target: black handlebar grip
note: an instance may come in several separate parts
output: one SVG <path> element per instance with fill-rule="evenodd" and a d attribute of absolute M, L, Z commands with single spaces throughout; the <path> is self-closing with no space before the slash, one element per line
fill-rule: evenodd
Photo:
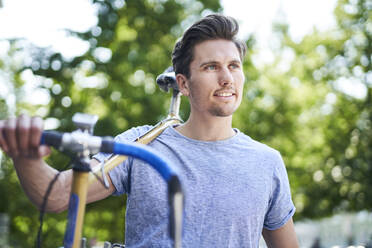
<path fill-rule="evenodd" d="M 101 146 L 100 151 L 106 153 L 114 153 L 114 147 L 115 143 L 113 139 L 111 137 L 107 137 L 103 139 L 102 138 L 102 142 Z"/>
<path fill-rule="evenodd" d="M 62 141 L 62 138 L 63 134 L 59 132 L 53 131 L 43 131 L 41 139 L 41 144 L 45 145 L 52 146 L 58 149 L 61 145 Z"/>
<path fill-rule="evenodd" d="M 176 240 L 177 239 L 181 239 L 182 235 L 183 211 L 184 213 L 184 195 L 181 187 L 181 183 L 178 177 L 173 175 L 168 183 L 168 198 L 170 206 L 169 219 L 170 221 L 169 226 L 170 236 L 175 242 Z M 175 196 L 178 195 L 178 197 Z"/>

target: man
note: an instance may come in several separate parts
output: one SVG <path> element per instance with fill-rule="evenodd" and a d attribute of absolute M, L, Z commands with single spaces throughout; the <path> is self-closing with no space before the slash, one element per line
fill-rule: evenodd
<path fill-rule="evenodd" d="M 245 45 L 235 38 L 238 31 L 238 25 L 234 19 L 220 15 L 210 15 L 191 26 L 176 44 L 172 56 L 177 82 L 181 93 L 189 98 L 191 110 L 189 118 L 184 124 L 166 129 L 160 136 L 149 145 L 168 158 L 179 169 L 186 196 L 183 242 L 183 247 L 257 247 L 262 233 L 268 246 L 288 248 L 298 247 L 292 219 L 295 209 L 291 199 L 289 185 L 285 167 L 278 152 L 254 140 L 232 127 L 232 115 L 242 102 L 244 78 L 242 61 L 245 53 Z M 171 243 L 168 236 L 167 204 L 166 185 L 152 168 L 137 159 L 130 158 L 109 173 L 109 189 L 105 189 L 99 184 L 91 185 L 88 194 L 88 203 L 113 195 L 128 194 L 126 221 L 126 247 L 170 247 Z M 38 147 L 42 128 L 42 120 L 36 117 L 32 118 L 23 115 L 17 118 L 0 122 L 0 146 L 12 158 L 21 183 L 26 193 L 34 204 L 40 207 L 46 187 L 57 171 L 45 164 L 42 158 L 50 152 L 48 147 Z M 71 171 L 66 171 L 60 176 L 48 202 L 47 210 L 58 212 L 67 208 L 71 178 Z M 129 130 L 118 136 L 117 140 L 132 140 L 148 130 L 150 126 L 143 126 Z M 91 163 L 95 167 L 107 154 L 97 154 Z"/>

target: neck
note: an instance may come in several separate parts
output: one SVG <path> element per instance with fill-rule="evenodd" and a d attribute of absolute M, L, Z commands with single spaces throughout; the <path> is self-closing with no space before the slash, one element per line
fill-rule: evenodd
<path fill-rule="evenodd" d="M 214 141 L 227 139 L 235 135 L 235 131 L 232 128 L 232 116 L 223 117 L 209 116 L 203 116 L 197 117 L 191 113 L 189 118 L 183 125 L 176 127 L 176 130 L 185 136 L 189 138 L 197 140 L 210 141 Z"/>

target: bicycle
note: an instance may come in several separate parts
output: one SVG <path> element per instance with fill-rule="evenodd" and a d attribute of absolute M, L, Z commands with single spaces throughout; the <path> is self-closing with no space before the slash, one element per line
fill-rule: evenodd
<path fill-rule="evenodd" d="M 64 248 L 77 248 L 85 245 L 81 238 L 88 186 L 97 180 L 99 180 L 107 187 L 106 173 L 126 160 L 130 156 L 141 159 L 150 164 L 153 168 L 159 172 L 162 177 L 168 184 L 168 200 L 170 208 L 170 236 L 173 242 L 175 248 L 181 248 L 182 232 L 182 218 L 184 203 L 184 198 L 181 184 L 175 169 L 171 167 L 169 162 L 150 148 L 143 146 L 153 140 L 165 130 L 169 126 L 182 122 L 178 115 L 180 103 L 180 96 L 174 74 L 169 67 L 164 73 L 158 76 L 156 81 L 161 89 L 167 92 L 172 88 L 172 98 L 167 118 L 157 124 L 145 134 L 139 137 L 132 143 L 119 143 L 109 139 L 92 135 L 93 129 L 98 117 L 82 114 L 74 114 L 73 121 L 79 130 L 69 133 L 63 133 L 52 131 L 44 131 L 41 140 L 41 144 L 52 146 L 58 149 L 68 150 L 77 154 L 76 158 L 73 163 L 73 176 L 72 187 L 68 209 L 68 221 L 65 233 L 64 242 Z M 89 163 L 89 155 L 100 151 L 114 154 L 98 168 L 91 170 Z M 105 247 L 125 247 L 117 244 L 112 245 L 108 242 L 105 242 Z"/>

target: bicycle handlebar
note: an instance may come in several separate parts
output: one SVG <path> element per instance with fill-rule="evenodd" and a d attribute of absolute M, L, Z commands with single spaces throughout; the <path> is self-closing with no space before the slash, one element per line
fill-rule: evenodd
<path fill-rule="evenodd" d="M 43 131 L 41 139 L 41 144 L 52 146 L 58 149 L 65 150 L 69 150 L 73 152 L 83 152 L 84 150 L 88 150 L 92 153 L 100 152 L 118 154 L 131 156 L 143 160 L 152 166 L 162 177 L 168 183 L 168 199 L 170 206 L 170 236 L 175 242 L 181 242 L 182 226 L 182 218 L 184 203 L 184 198 L 181 183 L 178 177 L 176 169 L 171 167 L 167 159 L 157 153 L 151 148 L 142 144 L 130 143 L 122 143 L 116 142 L 111 138 L 104 138 L 97 136 L 93 136 L 88 133 L 79 130 L 71 133 L 64 133 L 53 131 Z"/>
<path fill-rule="evenodd" d="M 172 176 L 177 176 L 175 169 L 171 167 L 169 162 L 163 157 L 159 155 L 152 149 L 150 147 L 132 142 L 130 143 L 116 142 L 111 138 L 102 138 L 98 136 L 93 136 L 85 132 L 77 131 L 70 133 L 64 133 L 53 131 L 43 131 L 41 139 L 41 144 L 49 145 L 58 149 L 67 150 L 74 152 L 81 152 L 85 149 L 87 149 L 92 153 L 100 152 L 109 153 L 132 156 L 140 159 L 150 164 L 162 176 L 165 181 L 169 182 Z"/>

